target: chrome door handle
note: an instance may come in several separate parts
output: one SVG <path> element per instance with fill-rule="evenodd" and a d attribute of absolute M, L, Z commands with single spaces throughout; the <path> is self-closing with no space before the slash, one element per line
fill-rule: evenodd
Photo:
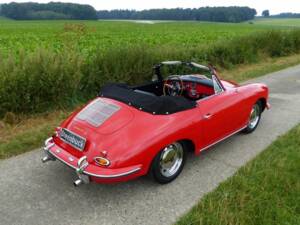
<path fill-rule="evenodd" d="M 210 119 L 212 116 L 213 115 L 209 113 L 209 114 L 204 115 L 204 119 Z"/>

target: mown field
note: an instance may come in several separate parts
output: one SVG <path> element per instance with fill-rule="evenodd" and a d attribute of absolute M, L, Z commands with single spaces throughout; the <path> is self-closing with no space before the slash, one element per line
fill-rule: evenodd
<path fill-rule="evenodd" d="M 289 27 L 287 26 L 294 27 L 300 27 L 300 18 L 266 18 L 261 18 L 253 21 L 254 24 L 257 25 L 265 25 L 278 26 L 282 26 Z"/>

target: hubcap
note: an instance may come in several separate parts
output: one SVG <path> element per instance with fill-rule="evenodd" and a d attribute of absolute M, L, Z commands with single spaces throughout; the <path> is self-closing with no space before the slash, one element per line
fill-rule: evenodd
<path fill-rule="evenodd" d="M 260 111 L 259 104 L 258 106 L 257 104 L 253 106 L 250 116 L 250 120 L 248 126 L 251 130 L 252 129 L 258 124 L 260 115 Z"/>
<path fill-rule="evenodd" d="M 160 171 L 162 175 L 166 177 L 170 177 L 177 173 L 177 172 L 182 164 L 183 160 L 183 148 L 181 144 L 177 142 L 174 143 L 166 147 L 163 151 L 160 158 Z"/>

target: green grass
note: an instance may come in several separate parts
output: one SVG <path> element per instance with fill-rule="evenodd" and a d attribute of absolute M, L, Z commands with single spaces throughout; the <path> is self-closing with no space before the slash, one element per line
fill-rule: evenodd
<path fill-rule="evenodd" d="M 25 132 L 20 134 L 14 135 L 13 139 L 9 139 L 9 142 L 5 141 L 0 141 L 0 159 L 3 159 L 18 155 L 42 146 L 43 141 L 46 137 L 50 137 L 52 135 L 53 131 L 54 124 L 50 124 L 46 123 L 41 126 L 35 127 L 31 127 Z"/>
<path fill-rule="evenodd" d="M 208 194 L 189 212 L 176 223 L 178 225 L 219 225 L 271 225 L 275 224 L 286 225 L 300 225 L 300 137 L 300 126 L 297 126 L 287 134 L 281 137 L 253 160 L 238 171 L 235 175 L 224 182 L 215 190 Z"/>
<path fill-rule="evenodd" d="M 0 16 L 0 20 L 11 20 L 5 17 L 1 16 Z"/>
<path fill-rule="evenodd" d="M 58 111 L 49 114 L 37 115 L 31 116 L 27 118 L 14 118 L 9 120 L 9 123 L 0 120 L 0 159 L 3 159 L 18 155 L 32 150 L 38 148 L 42 146 L 45 139 L 53 134 L 54 128 L 58 126 L 71 112 L 65 111 Z"/>
<path fill-rule="evenodd" d="M 266 74 L 284 69 L 290 67 L 300 64 L 300 56 L 299 54 L 297 55 L 293 55 L 284 57 L 276 58 L 265 58 L 265 59 L 253 64 L 240 65 L 236 67 L 233 69 L 225 70 L 221 71 L 221 74 L 225 79 L 230 80 L 237 82 L 244 82 L 242 81 L 253 79 L 258 77 L 264 74 Z"/>
<path fill-rule="evenodd" d="M 300 18 L 266 18 L 260 18 L 253 21 L 255 25 L 263 25 L 280 26 L 287 26 L 296 27 L 300 27 Z"/>

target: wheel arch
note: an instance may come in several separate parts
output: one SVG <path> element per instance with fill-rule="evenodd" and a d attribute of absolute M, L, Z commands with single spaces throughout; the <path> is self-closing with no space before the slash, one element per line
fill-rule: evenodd
<path fill-rule="evenodd" d="M 182 143 L 184 148 L 185 148 L 185 150 L 189 151 L 187 152 L 195 153 L 195 148 L 196 150 L 195 143 L 190 139 L 180 139 L 182 140 L 178 140 L 178 142 Z"/>
<path fill-rule="evenodd" d="M 183 145 L 184 149 L 185 150 L 189 153 L 190 152 L 194 154 L 195 154 L 195 149 L 196 149 L 194 141 L 190 139 L 186 138 L 179 138 L 172 141 L 168 144 L 166 144 L 157 151 L 154 152 L 156 152 L 152 157 L 151 161 L 147 169 L 147 173 L 149 173 L 149 171 L 151 171 L 153 161 L 155 158 L 157 154 L 159 154 L 162 149 L 170 144 L 171 144 L 175 142 L 179 142 Z"/>
<path fill-rule="evenodd" d="M 266 109 L 267 103 L 267 102 L 266 98 L 262 97 L 258 99 L 257 102 L 259 102 L 261 104 L 262 108 L 262 112 Z"/>

